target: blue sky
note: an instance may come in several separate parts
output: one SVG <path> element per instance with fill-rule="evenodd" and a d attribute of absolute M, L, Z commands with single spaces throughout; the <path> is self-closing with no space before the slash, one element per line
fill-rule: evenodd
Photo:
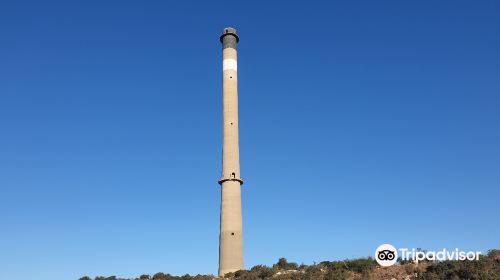
<path fill-rule="evenodd" d="M 161 271 L 176 274 L 217 273 L 221 159 L 221 47 L 217 37 L 225 26 L 235 26 L 240 34 L 239 55 L 240 135 L 243 185 L 245 266 L 273 263 L 282 256 L 299 263 L 370 256 L 379 244 L 431 249 L 456 248 L 485 251 L 500 246 L 500 128 L 500 6 L 497 1 L 409 1 L 283 2 L 135 1 L 14 1 L 0 3 L 0 279 L 76 279 L 83 275 L 113 275 L 128 277 Z"/>

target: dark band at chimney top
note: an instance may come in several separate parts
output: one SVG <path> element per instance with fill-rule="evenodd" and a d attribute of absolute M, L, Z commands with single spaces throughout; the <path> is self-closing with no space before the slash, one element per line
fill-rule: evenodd
<path fill-rule="evenodd" d="M 222 35 L 220 36 L 220 40 L 223 46 L 223 49 L 228 48 L 236 48 L 236 44 L 239 42 L 239 38 L 235 29 L 231 27 L 228 27 L 224 29 Z"/>

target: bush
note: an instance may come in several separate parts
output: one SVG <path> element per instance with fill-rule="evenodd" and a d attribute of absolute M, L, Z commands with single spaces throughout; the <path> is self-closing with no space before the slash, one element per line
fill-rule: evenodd
<path fill-rule="evenodd" d="M 287 258 L 280 258 L 277 263 L 273 265 L 273 269 L 274 268 L 282 270 L 297 270 L 298 268 L 298 267 L 297 263 L 290 263 L 285 259 Z"/>
<path fill-rule="evenodd" d="M 274 275 L 274 270 L 266 266 L 262 265 L 256 265 L 258 266 L 254 266 L 250 271 L 251 273 L 255 275 L 259 278 L 261 279 L 265 279 Z"/>
<path fill-rule="evenodd" d="M 370 258 L 365 258 L 363 259 L 347 260 L 344 262 L 348 270 L 351 271 L 361 273 L 369 272 L 370 271 L 377 266 L 377 262 L 374 259 Z"/>

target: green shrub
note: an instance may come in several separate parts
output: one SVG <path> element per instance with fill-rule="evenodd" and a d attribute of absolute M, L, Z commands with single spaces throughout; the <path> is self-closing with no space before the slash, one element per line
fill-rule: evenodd
<path fill-rule="evenodd" d="M 297 270 L 298 268 L 298 267 L 297 263 L 289 263 L 286 258 L 280 258 L 277 263 L 273 265 L 273 269 L 274 268 L 282 270 Z"/>

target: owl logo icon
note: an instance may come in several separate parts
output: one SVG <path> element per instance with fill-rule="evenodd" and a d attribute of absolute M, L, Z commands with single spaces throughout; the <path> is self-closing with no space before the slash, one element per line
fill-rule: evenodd
<path fill-rule="evenodd" d="M 376 249 L 375 254 L 375 259 L 379 265 L 384 266 L 384 267 L 394 265 L 397 261 L 397 250 L 393 245 L 389 244 L 382 244 Z"/>
<path fill-rule="evenodd" d="M 383 250 L 378 252 L 378 259 L 381 260 L 393 260 L 395 256 L 395 252 L 393 251 L 387 250 Z"/>

